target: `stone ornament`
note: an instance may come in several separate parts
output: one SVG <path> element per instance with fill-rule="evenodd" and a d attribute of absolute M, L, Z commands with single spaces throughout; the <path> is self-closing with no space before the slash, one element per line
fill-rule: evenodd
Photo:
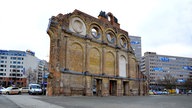
<path fill-rule="evenodd" d="M 86 35 L 86 28 L 85 24 L 80 18 L 76 17 L 75 17 L 70 20 L 69 29 L 73 32 L 83 35 Z"/>

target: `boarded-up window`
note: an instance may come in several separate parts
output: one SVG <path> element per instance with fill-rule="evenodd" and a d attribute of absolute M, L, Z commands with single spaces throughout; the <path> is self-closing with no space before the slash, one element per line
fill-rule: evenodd
<path fill-rule="evenodd" d="M 105 74 L 109 75 L 113 75 L 114 77 L 115 73 L 115 58 L 113 54 L 111 53 L 106 53 L 105 60 L 105 72 L 104 70 Z"/>
<path fill-rule="evenodd" d="M 72 45 L 69 52 L 69 62 L 68 60 L 69 65 L 69 69 L 74 71 L 81 72 L 83 71 L 83 50 L 81 46 L 79 46 L 81 45 L 76 43 Z"/>
<path fill-rule="evenodd" d="M 126 74 L 126 64 L 127 64 L 126 60 L 124 56 L 120 56 L 119 61 L 119 76 L 124 77 L 128 76 Z"/>
<path fill-rule="evenodd" d="M 89 68 L 90 72 L 95 74 L 99 74 L 101 70 L 101 55 L 98 50 L 94 48 L 95 49 L 91 49 L 89 53 Z"/>

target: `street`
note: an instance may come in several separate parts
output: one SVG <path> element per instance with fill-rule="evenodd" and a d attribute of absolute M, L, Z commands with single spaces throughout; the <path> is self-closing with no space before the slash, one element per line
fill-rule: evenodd
<path fill-rule="evenodd" d="M 153 96 L 128 96 L 118 97 L 114 96 L 104 97 L 96 97 L 76 96 L 52 96 L 54 97 L 42 96 L 20 95 L 4 95 L 0 96 L 0 102 L 1 106 L 6 106 L 1 108 L 191 108 L 192 104 L 192 96 L 180 95 L 182 96 L 167 96 L 163 95 Z"/>
<path fill-rule="evenodd" d="M 0 108 L 21 108 L 19 106 L 7 98 L 1 95 L 0 96 Z"/>

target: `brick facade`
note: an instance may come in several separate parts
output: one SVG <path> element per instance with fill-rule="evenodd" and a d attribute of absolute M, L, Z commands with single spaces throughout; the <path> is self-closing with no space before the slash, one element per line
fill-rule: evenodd
<path fill-rule="evenodd" d="M 94 95 L 107 96 L 112 95 L 116 96 L 129 95 L 140 95 L 145 93 L 145 82 L 140 78 L 143 78 L 139 71 L 139 67 L 136 58 L 132 49 L 130 45 L 130 40 L 127 32 L 121 29 L 117 19 L 112 13 L 106 13 L 101 11 L 98 17 L 98 19 L 91 16 L 76 9 L 74 12 L 64 15 L 60 14 L 56 16 L 51 17 L 50 20 L 47 32 L 50 37 L 50 74 L 48 78 L 48 88 L 47 88 L 49 96 L 56 95 L 83 95 L 90 96 Z M 107 18 L 110 17 L 110 20 Z"/>

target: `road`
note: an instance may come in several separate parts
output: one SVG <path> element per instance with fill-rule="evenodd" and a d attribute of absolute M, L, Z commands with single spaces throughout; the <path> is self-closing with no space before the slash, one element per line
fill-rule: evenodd
<path fill-rule="evenodd" d="M 76 96 L 71 96 L 73 97 L 67 96 L 55 96 L 51 97 L 45 96 L 40 96 L 22 95 L 4 95 L 5 100 L 9 101 L 10 103 L 13 102 L 10 106 L 4 107 L 1 108 L 192 108 L 192 96 L 185 96 L 187 95 L 179 96 L 128 96 L 118 97 L 114 96 L 104 97 L 96 97 Z M 0 105 L 8 103 L 4 101 L 0 103 L 2 104 Z M 2 96 L 0 99 L 2 100 Z"/>
<path fill-rule="evenodd" d="M 18 105 L 7 98 L 3 97 L 5 96 L 0 95 L 0 108 L 20 108 Z"/>

